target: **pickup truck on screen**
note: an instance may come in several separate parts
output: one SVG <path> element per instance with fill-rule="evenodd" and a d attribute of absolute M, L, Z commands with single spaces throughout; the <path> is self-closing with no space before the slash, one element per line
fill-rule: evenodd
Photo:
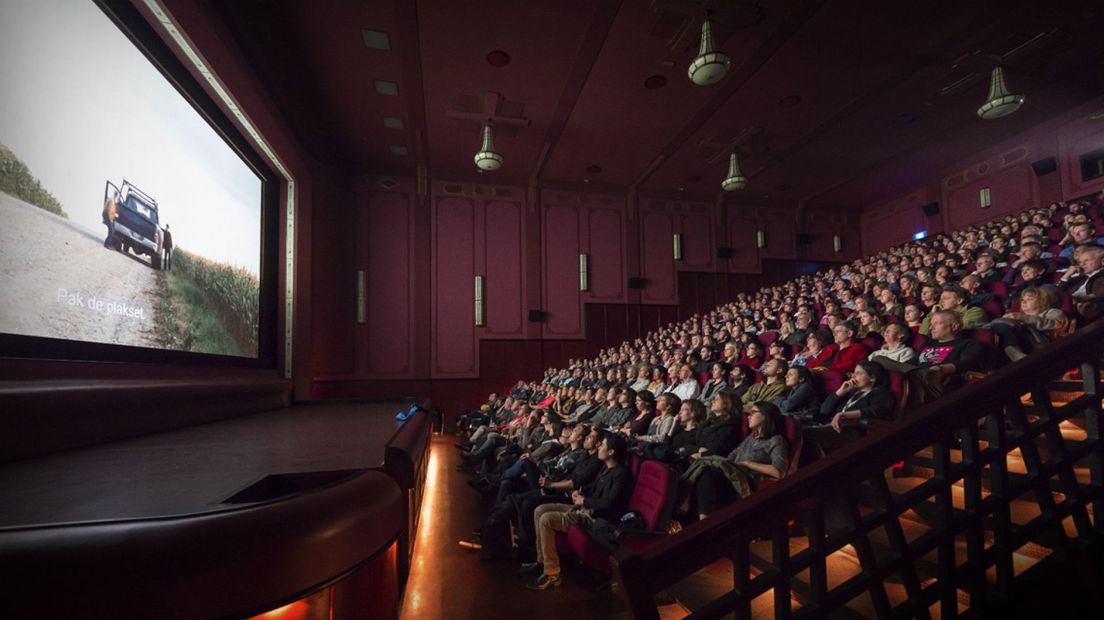
<path fill-rule="evenodd" d="M 104 198 L 103 221 L 108 230 L 104 245 L 115 250 L 132 253 L 149 257 L 151 267 L 158 270 L 162 268 L 163 244 L 164 237 L 159 222 L 157 201 L 125 179 L 119 187 L 107 180 Z"/>

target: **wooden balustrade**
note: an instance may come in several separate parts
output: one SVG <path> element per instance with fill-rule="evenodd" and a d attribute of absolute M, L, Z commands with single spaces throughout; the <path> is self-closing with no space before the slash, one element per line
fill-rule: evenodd
<path fill-rule="evenodd" d="M 732 589 L 691 611 L 692 618 L 750 617 L 754 599 L 769 593 L 775 618 L 822 617 L 865 595 L 869 613 L 881 617 L 955 617 L 1013 605 L 1019 578 L 1067 560 L 1076 549 L 1104 541 L 1104 445 L 1101 441 L 1101 356 L 1104 351 L 1104 320 L 912 413 L 771 486 L 642 551 L 615 556 L 618 578 L 636 618 L 658 618 L 654 595 L 724 558 L 732 562 Z M 846 578 L 830 575 L 831 563 L 842 556 L 857 558 L 858 570 Z M 891 466 L 904 458 L 915 477 L 895 477 Z M 1073 386 L 1067 371 L 1081 372 Z"/>

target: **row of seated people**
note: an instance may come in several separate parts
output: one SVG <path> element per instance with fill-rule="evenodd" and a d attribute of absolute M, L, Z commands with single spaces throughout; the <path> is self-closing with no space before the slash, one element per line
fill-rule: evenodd
<path fill-rule="evenodd" d="M 1098 317 L 1104 304 L 1104 252 L 1094 231 L 1104 217 L 1097 203 L 1077 202 L 1027 211 L 993 223 L 900 246 L 876 256 L 737 299 L 704 316 L 664 328 L 587 360 L 571 360 L 566 369 L 550 369 L 541 382 L 520 382 L 504 400 L 492 395 L 485 406 L 461 416 L 462 455 L 476 475 L 472 485 L 495 496 L 493 507 L 474 541 L 463 541 L 489 559 L 509 552 L 506 524 L 514 523 L 523 568 L 541 573 L 531 586 L 540 590 L 560 583 L 555 532 L 617 517 L 632 486 L 632 463 L 660 462 L 681 478 L 677 503 L 688 518 L 701 518 L 768 481 L 781 477 L 801 461 L 820 456 L 865 433 L 871 423 L 892 418 L 963 384 L 969 374 L 1021 359 L 1039 345 Z M 614 485 L 597 475 L 611 468 L 625 472 L 622 482 Z"/>

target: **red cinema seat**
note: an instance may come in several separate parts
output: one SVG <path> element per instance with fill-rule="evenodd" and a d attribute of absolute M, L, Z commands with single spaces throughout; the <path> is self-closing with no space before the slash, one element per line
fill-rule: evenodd
<path fill-rule="evenodd" d="M 658 461 L 646 460 L 641 464 L 627 508 L 628 512 L 636 511 L 642 515 L 645 523 L 644 535 L 636 537 L 630 535 L 622 540 L 621 547 L 639 549 L 660 539 L 660 534 L 666 531 L 674 506 L 678 476 L 670 467 Z M 557 548 L 572 552 L 594 569 L 606 574 L 612 572 L 608 552 L 590 538 L 583 526 L 575 524 L 567 532 L 557 536 Z"/>

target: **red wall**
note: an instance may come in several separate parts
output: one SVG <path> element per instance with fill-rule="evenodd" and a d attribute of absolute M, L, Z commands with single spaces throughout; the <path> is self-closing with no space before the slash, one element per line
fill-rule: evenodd
<path fill-rule="evenodd" d="M 755 291 L 763 281 L 759 274 L 769 266 L 773 281 L 789 280 L 797 271 L 793 260 L 817 253 L 798 249 L 793 238 L 798 227 L 793 205 L 740 206 L 660 197 L 633 199 L 614 193 L 543 190 L 531 195 L 522 188 L 432 181 L 421 195 L 412 179 L 365 176 L 351 183 L 326 182 L 335 194 L 325 196 L 326 214 L 314 232 L 313 244 L 321 249 L 313 273 L 315 315 L 312 324 L 311 398 L 354 397 L 397 398 L 430 394 L 449 411 L 471 405 L 500 384 L 538 376 L 546 368 L 644 334 L 661 326 L 710 309 L 741 291 Z M 356 323 L 356 270 L 364 270 L 367 279 L 366 322 Z M 484 276 L 484 326 L 475 326 L 474 276 Z M 588 291 L 579 291 L 579 253 L 588 255 Z M 682 234 L 682 259 L 674 260 L 672 235 Z M 767 248 L 756 248 L 755 230 L 767 230 Z M 643 290 L 628 289 L 628 279 L 639 276 L 646 280 Z M 542 323 L 527 320 L 531 308 L 545 312 Z M 717 258 L 717 247 L 733 247 L 732 259 Z M 842 230 L 851 221 L 832 214 L 832 225 Z"/>
<path fill-rule="evenodd" d="M 1104 123 L 1090 120 L 1090 116 L 1099 111 L 1103 99 L 1079 107 L 1021 134 L 950 165 L 935 178 L 888 202 L 867 208 L 862 219 L 863 242 L 870 252 L 878 252 L 911 239 L 913 232 L 924 229 L 930 234 L 944 230 L 952 230 L 992 220 L 1028 207 L 1076 198 L 1104 189 L 1104 179 L 1081 182 L 1079 157 L 1083 153 L 1104 147 Z M 1057 158 L 1057 172 L 1040 177 L 1035 175 L 1030 163 L 1049 157 Z M 940 202 L 940 215 L 930 218 L 924 217 L 919 208 L 927 202 Z M 986 210 L 979 207 L 979 190 L 984 187 L 990 188 L 992 206 Z"/>

